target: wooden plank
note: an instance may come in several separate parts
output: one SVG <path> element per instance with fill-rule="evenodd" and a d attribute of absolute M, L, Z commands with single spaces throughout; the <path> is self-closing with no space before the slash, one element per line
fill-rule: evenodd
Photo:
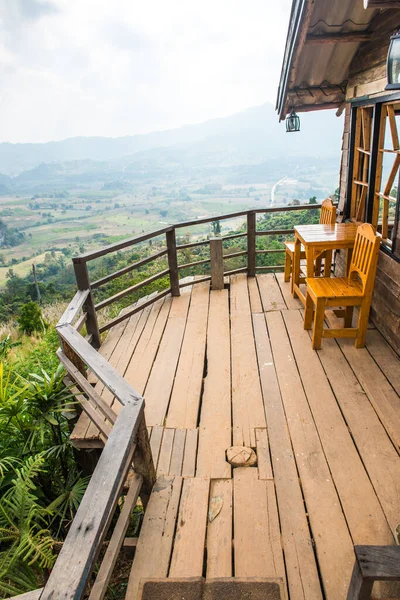
<path fill-rule="evenodd" d="M 173 448 L 172 451 L 169 471 L 170 475 L 174 476 L 175 475 L 180 476 L 182 472 L 182 468 L 184 455 L 186 435 L 186 429 L 176 429 L 175 431 Z"/>
<path fill-rule="evenodd" d="M 202 576 L 203 570 L 204 549 L 207 520 L 210 479 L 197 477 L 184 479 L 174 546 L 171 561 L 169 573 L 169 577 L 189 577 Z"/>
<path fill-rule="evenodd" d="M 159 457 L 157 469 L 158 475 L 168 475 L 171 459 L 174 437 L 175 433 L 175 429 L 170 429 L 165 428 L 164 431 Z"/>
<path fill-rule="evenodd" d="M 42 592 L 44 588 L 39 588 L 22 594 L 20 594 L 9 599 L 10 600 L 39 600 Z"/>
<path fill-rule="evenodd" d="M 231 420 L 231 358 L 228 290 L 211 291 L 207 339 L 207 362 L 208 368 L 204 383 L 199 431 L 199 447 L 197 461 L 197 475 L 215 478 L 226 478 L 231 476 L 231 468 L 226 459 L 226 449 L 232 445 Z"/>
<path fill-rule="evenodd" d="M 107 588 L 111 577 L 130 522 L 132 511 L 136 504 L 142 483 L 142 477 L 136 475 L 130 481 L 128 492 L 125 497 L 123 506 L 114 529 L 95 581 L 90 593 L 89 600 L 103 600 L 107 592 Z"/>
<path fill-rule="evenodd" d="M 375 329 L 374 331 L 368 331 L 366 346 L 369 352 L 397 393 L 400 395 L 400 359 L 398 355 L 391 347 L 379 331 Z"/>
<path fill-rule="evenodd" d="M 152 310 L 135 351 L 132 356 L 124 376 L 126 380 L 137 389 L 143 395 L 160 342 L 170 310 L 172 302 L 172 298 L 165 298 L 158 301 L 152 306 Z"/>
<path fill-rule="evenodd" d="M 253 322 L 261 380 L 264 398 L 273 467 L 282 533 L 282 541 L 285 557 L 289 591 L 292 598 L 321 600 L 322 596 L 320 582 L 313 549 L 313 543 L 309 529 L 301 488 L 278 383 L 265 321 L 264 315 L 253 315 Z"/>
<path fill-rule="evenodd" d="M 303 321 L 299 312 L 287 311 L 283 315 L 302 382 L 312 413 L 329 467 L 334 481 L 354 544 L 391 544 L 393 539 L 384 514 L 352 438 L 317 354 L 312 350 L 308 332 L 303 329 Z"/>
<path fill-rule="evenodd" d="M 286 306 L 287 310 L 294 310 L 302 308 L 302 303 L 298 298 L 294 298 L 291 292 L 291 288 L 290 283 L 286 283 L 284 280 L 284 273 L 276 273 L 275 276 L 277 281 L 280 288 L 281 293 L 284 299 Z"/>
<path fill-rule="evenodd" d="M 182 484 L 182 479 L 178 477 L 159 477 L 154 487 L 147 506 L 138 542 L 128 584 L 126 598 L 130 600 L 136 600 L 140 580 L 144 578 L 167 577 L 175 529 Z"/>
<path fill-rule="evenodd" d="M 251 314 L 264 312 L 263 310 L 260 296 L 256 278 L 254 277 L 249 277 L 247 280 L 249 295 L 250 298 Z"/>
<path fill-rule="evenodd" d="M 191 429 L 186 431 L 186 436 L 184 456 L 182 468 L 182 476 L 187 477 L 194 477 L 196 468 L 196 461 L 198 438 L 198 429 Z"/>
<path fill-rule="evenodd" d="M 183 428 L 195 428 L 197 425 L 203 377 L 209 300 L 209 282 L 205 282 L 193 288 L 180 357 L 174 381 L 166 422 L 168 427 Z"/>
<path fill-rule="evenodd" d="M 191 288 L 185 288 L 181 296 L 173 298 L 172 303 L 165 329 L 152 370 L 145 389 L 146 405 L 146 420 L 149 425 L 162 425 L 166 416 L 170 396 L 174 381 L 175 373 L 179 358 L 184 333 L 186 324 L 191 292 Z"/>
<path fill-rule="evenodd" d="M 373 359 L 365 348 L 355 349 L 352 345 L 351 340 L 343 340 L 338 341 L 340 346 L 349 363 L 362 387 L 366 393 L 380 418 L 397 449 L 400 449 L 400 424 L 399 397 Z"/>
<path fill-rule="evenodd" d="M 331 475 L 300 379 L 281 314 L 275 311 L 267 313 L 266 317 L 272 345 L 274 360 L 292 442 L 316 547 L 321 576 L 327 598 L 345 597 L 353 565 L 353 545 Z"/>
<path fill-rule="evenodd" d="M 87 299 L 89 295 L 90 291 L 89 289 L 85 289 L 81 290 L 78 290 L 59 320 L 57 325 L 72 324 L 74 320 L 77 316 L 82 308 Z"/>
<path fill-rule="evenodd" d="M 243 467 L 234 469 L 234 524 L 235 546 L 234 552 L 235 560 L 235 577 L 281 577 L 285 580 L 285 571 L 280 536 L 279 522 L 273 481 L 258 480 L 257 469 Z"/>
<path fill-rule="evenodd" d="M 286 305 L 274 274 L 269 274 L 257 275 L 257 280 L 260 292 L 263 308 L 265 312 L 286 309 Z"/>
<path fill-rule="evenodd" d="M 232 363 L 232 398 L 233 420 L 233 445 L 244 445 L 255 448 L 256 444 L 255 435 L 255 427 L 266 427 L 264 410 L 255 350 L 246 275 L 231 276 L 231 341 Z"/>
<path fill-rule="evenodd" d="M 258 473 L 259 479 L 273 479 L 273 475 L 269 449 L 268 436 L 267 429 L 256 429 L 256 447 L 257 459 Z"/>
<path fill-rule="evenodd" d="M 324 349 L 318 353 L 328 378 L 359 452 L 392 531 L 395 532 L 399 519 L 400 477 L 400 459 L 374 409 L 342 352 L 340 350 L 335 340 L 326 339 L 324 343 Z"/>
<path fill-rule="evenodd" d="M 128 400 L 115 424 L 72 523 L 57 560 L 51 572 L 41 597 L 43 600 L 60 599 L 65 598 L 66 590 L 71 598 L 82 598 L 97 556 L 99 547 L 103 540 L 114 512 L 127 472 L 130 467 L 135 447 L 134 442 L 143 410 L 143 401 L 133 400 Z"/>
<path fill-rule="evenodd" d="M 154 426 L 151 433 L 150 440 L 150 445 L 152 453 L 153 459 L 154 464 L 157 471 L 157 469 L 161 445 L 164 429 L 162 426 Z"/>
<path fill-rule="evenodd" d="M 206 574 L 208 579 L 220 577 L 232 577 L 232 571 L 232 479 L 216 479 L 211 481 L 209 511 L 207 530 L 207 569 Z"/>

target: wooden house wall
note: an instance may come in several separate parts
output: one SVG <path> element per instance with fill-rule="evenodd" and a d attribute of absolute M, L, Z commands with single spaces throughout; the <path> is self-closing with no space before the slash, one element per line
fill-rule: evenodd
<path fill-rule="evenodd" d="M 384 90 L 387 82 L 386 75 L 386 61 L 390 37 L 400 27 L 400 11 L 385 11 L 378 16 L 374 27 L 374 33 L 370 41 L 361 45 L 359 50 L 353 60 L 350 69 L 350 75 L 347 87 L 346 99 L 350 100 L 367 96 L 371 98 L 391 94 Z M 400 263 L 396 259 L 381 251 L 379 259 L 371 312 L 371 319 L 400 354 Z M 345 208 L 348 168 L 350 117 L 350 106 L 347 104 L 344 126 L 342 150 L 339 209 L 343 212 Z M 342 271 L 344 266 L 343 256 L 338 255 L 336 264 L 338 272 Z M 400 260 L 400 238 L 397 244 L 396 254 Z M 400 227 L 397 235 L 400 236 Z"/>

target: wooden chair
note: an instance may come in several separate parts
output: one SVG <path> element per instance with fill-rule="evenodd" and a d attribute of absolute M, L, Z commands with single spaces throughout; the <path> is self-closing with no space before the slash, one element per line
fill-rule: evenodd
<path fill-rule="evenodd" d="M 322 201 L 319 224 L 335 224 L 336 220 L 336 208 L 333 204 L 331 199 L 329 198 Z M 294 254 L 294 242 L 285 242 L 285 257 L 284 280 L 287 283 L 290 279 L 292 269 Z M 316 259 L 316 273 L 320 274 L 322 259 L 324 256 L 324 252 Z M 300 257 L 300 259 L 304 259 L 307 257 L 302 246 Z M 303 283 L 306 278 L 302 278 Z"/>
<path fill-rule="evenodd" d="M 355 337 L 355 348 L 364 347 L 379 251 L 381 237 L 376 234 L 372 225 L 365 223 L 358 227 L 348 277 L 318 278 L 306 278 L 307 289 L 306 296 L 306 307 L 304 319 L 304 329 L 311 329 L 314 311 L 315 311 L 312 341 L 312 348 L 317 349 L 321 348 L 322 337 Z M 326 307 L 344 307 L 344 310 L 335 311 L 336 315 L 344 318 L 344 327 L 339 329 L 323 329 Z M 357 326 L 352 328 L 353 309 L 355 305 L 360 307 Z"/>

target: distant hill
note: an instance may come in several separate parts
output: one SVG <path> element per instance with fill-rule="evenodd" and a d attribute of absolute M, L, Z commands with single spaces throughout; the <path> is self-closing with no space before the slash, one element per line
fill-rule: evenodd
<path fill-rule="evenodd" d="M 272 104 L 265 104 L 224 118 L 210 120 L 204 123 L 184 126 L 180 128 L 140 135 L 128 136 L 120 138 L 90 137 L 71 138 L 62 141 L 34 144 L 22 144 L 0 143 L 0 173 L 14 177 L 28 171 L 21 177 L 25 181 L 54 175 L 54 169 L 61 180 L 69 171 L 82 171 L 81 166 L 87 172 L 98 171 L 104 168 L 115 174 L 124 171 L 136 170 L 139 164 L 166 168 L 167 164 L 188 168 L 206 166 L 231 167 L 235 165 L 258 164 L 273 159 L 285 159 L 289 157 L 315 157 L 319 159 L 331 158 L 338 160 L 341 145 L 342 119 L 338 119 L 332 111 L 322 111 L 300 115 L 301 121 L 301 133 L 286 134 L 284 122 L 279 124 Z M 8 177 L 0 176 L 0 182 L 8 188 L 10 183 Z M 53 166 L 44 166 L 53 163 L 69 163 L 69 167 Z M 78 166 L 75 161 L 95 161 Z"/>

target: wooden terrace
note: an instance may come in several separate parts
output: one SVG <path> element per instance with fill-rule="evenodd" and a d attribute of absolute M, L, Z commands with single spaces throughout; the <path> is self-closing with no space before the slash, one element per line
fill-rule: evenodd
<path fill-rule="evenodd" d="M 281 599 L 346 599 L 355 559 L 354 545 L 386 547 L 390 552 L 398 541 L 400 514 L 400 358 L 371 323 L 365 348 L 355 349 L 351 339 L 325 339 L 321 351 L 312 350 L 309 333 L 303 329 L 303 305 L 293 297 L 282 273 L 267 272 L 256 265 L 256 213 L 248 214 L 247 245 L 248 267 L 237 273 L 222 272 L 216 249 L 211 247 L 211 274 L 178 280 L 175 239 L 167 236 L 171 289 L 142 298 L 113 321 L 99 350 L 93 349 L 95 313 L 90 286 L 84 289 L 82 259 L 75 261 L 79 291 L 58 325 L 62 348 L 58 354 L 79 391 L 83 412 L 71 438 L 81 449 L 105 446 L 61 553 L 40 598 L 81 598 L 91 581 L 89 600 L 106 598 L 107 587 L 128 527 L 131 512 L 140 494 L 145 509 L 144 520 L 135 548 L 126 599 L 141 599 L 143 581 L 159 579 L 163 584 L 200 577 L 211 583 L 223 577 L 228 583 L 260 584 L 264 594 L 278 581 Z M 230 446 L 251 447 L 257 455 L 257 465 L 232 468 L 225 456 Z M 91 576 L 98 553 L 121 494 L 125 499 L 96 578 Z M 398 591 L 384 583 L 374 585 L 374 597 L 393 597 Z M 228 586 L 229 595 L 217 594 L 209 598 L 243 598 Z M 88 340 L 77 332 L 86 321 Z"/>

